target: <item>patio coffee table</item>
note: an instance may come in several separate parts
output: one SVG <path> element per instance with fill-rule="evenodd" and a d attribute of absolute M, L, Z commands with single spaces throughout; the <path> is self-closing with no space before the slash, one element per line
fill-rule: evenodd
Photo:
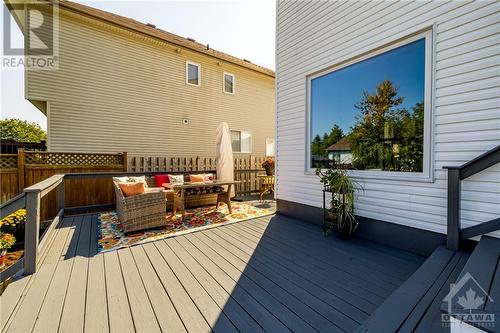
<path fill-rule="evenodd" d="M 241 183 L 238 181 L 231 181 L 216 180 L 209 182 L 185 182 L 181 184 L 169 183 L 164 183 L 163 187 L 174 191 L 173 213 L 175 214 L 180 209 L 182 216 L 183 221 L 185 217 L 185 201 L 186 195 L 185 193 L 186 189 L 195 188 L 209 187 L 220 186 L 227 186 L 227 191 L 217 192 L 217 201 L 216 208 L 218 208 L 220 203 L 226 203 L 228 207 L 229 213 L 232 213 L 231 208 L 231 201 L 230 195 L 232 187 L 236 184 Z M 214 195 L 214 193 L 210 194 L 194 194 L 189 196 L 199 196 Z"/>

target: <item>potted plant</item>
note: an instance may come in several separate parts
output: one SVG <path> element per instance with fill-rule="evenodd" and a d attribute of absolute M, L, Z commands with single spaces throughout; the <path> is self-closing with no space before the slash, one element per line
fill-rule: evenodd
<path fill-rule="evenodd" d="M 330 204 L 330 207 L 328 211 L 329 218 L 332 222 L 330 226 L 329 231 L 333 229 L 343 235 L 350 235 L 355 231 L 358 225 L 358 222 L 354 214 L 355 191 L 361 189 L 360 184 L 348 176 L 347 169 L 338 166 L 334 166 L 324 170 L 317 168 L 316 171 L 316 175 L 320 177 L 320 181 L 324 186 L 325 190 L 332 193 Z"/>
<path fill-rule="evenodd" d="M 24 238 L 24 231 L 26 219 L 26 209 L 20 209 L 15 212 L 5 217 L 4 219 L 0 220 L 0 231 L 6 233 L 12 234 L 18 241 L 22 241 Z"/>
<path fill-rule="evenodd" d="M 275 166 L 275 162 L 273 158 L 269 157 L 265 159 L 265 160 L 262 164 L 262 166 L 265 170 L 267 175 L 269 176 L 274 175 Z"/>
<path fill-rule="evenodd" d="M 15 244 L 15 237 L 10 234 L 6 233 L 0 232 L 0 268 L 4 267 L 4 258 L 7 252 L 7 249 L 11 247 Z"/>

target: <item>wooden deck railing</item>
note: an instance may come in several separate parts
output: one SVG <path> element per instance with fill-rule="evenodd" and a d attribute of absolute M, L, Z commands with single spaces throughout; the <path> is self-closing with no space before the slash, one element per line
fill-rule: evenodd
<path fill-rule="evenodd" d="M 454 250 L 458 250 L 460 246 L 460 241 L 495 231 L 500 229 L 500 218 L 499 218 L 470 227 L 462 229 L 460 225 L 461 215 L 461 181 L 500 162 L 500 145 L 460 166 L 448 166 L 443 168 L 448 169 L 447 198 L 447 248 Z"/>
<path fill-rule="evenodd" d="M 39 255 L 43 254 L 46 250 L 53 230 L 63 216 L 64 210 L 64 174 L 58 174 L 53 176 L 27 188 L 19 195 L 0 206 L 0 219 L 22 208 L 26 208 L 26 214 L 24 248 L 24 258 L 13 267 L 9 267 L 9 271 L 2 272 L 1 283 L 7 278 L 16 273 L 16 269 L 24 269 L 24 274 L 31 274 L 35 272 L 37 267 Z M 40 225 L 41 199 L 56 188 L 59 188 L 58 202 L 59 212 L 45 230 L 41 238 L 39 234 Z"/>

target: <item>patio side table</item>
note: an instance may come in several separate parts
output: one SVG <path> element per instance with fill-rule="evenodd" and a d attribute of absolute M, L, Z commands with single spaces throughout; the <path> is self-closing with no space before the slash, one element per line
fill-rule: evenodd
<path fill-rule="evenodd" d="M 257 176 L 260 180 L 260 201 L 263 201 L 263 196 L 267 193 L 274 193 L 275 180 L 275 176 L 273 175 L 257 175 Z"/>

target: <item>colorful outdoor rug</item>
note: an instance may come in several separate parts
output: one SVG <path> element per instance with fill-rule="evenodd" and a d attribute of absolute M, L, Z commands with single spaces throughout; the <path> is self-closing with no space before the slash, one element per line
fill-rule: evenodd
<path fill-rule="evenodd" d="M 164 227 L 157 228 L 125 234 L 121 231 L 121 227 L 116 212 L 101 213 L 98 217 L 98 246 L 99 252 L 105 252 L 133 245 L 171 237 L 219 225 L 227 224 L 246 220 L 267 215 L 274 213 L 273 210 L 265 209 L 242 203 L 234 202 L 232 205 L 232 214 L 229 214 L 226 204 L 217 209 L 213 206 L 209 206 L 191 209 L 186 209 L 186 217 L 183 223 L 180 213 L 175 216 L 171 213 L 167 213 Z"/>

